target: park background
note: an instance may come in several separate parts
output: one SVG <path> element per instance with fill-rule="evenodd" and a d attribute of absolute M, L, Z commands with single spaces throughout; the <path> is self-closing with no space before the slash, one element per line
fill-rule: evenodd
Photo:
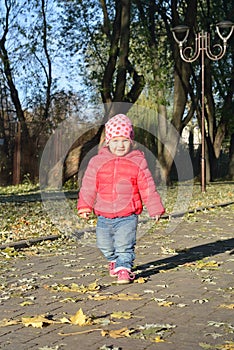
<path fill-rule="evenodd" d="M 69 180 L 76 183 L 78 170 L 82 160 L 89 150 L 95 148 L 100 141 L 102 133 L 102 124 L 114 113 L 125 112 L 141 125 L 136 132 L 136 140 L 153 153 L 160 165 L 152 169 L 156 180 L 168 184 L 179 179 L 174 165 L 176 156 L 182 159 L 184 150 L 189 153 L 192 162 L 194 178 L 199 180 L 200 174 L 202 112 L 201 107 L 201 74 L 200 57 L 193 63 L 187 63 L 180 58 L 178 46 L 173 37 L 172 28 L 182 24 L 190 28 L 186 45 L 194 47 L 196 33 L 202 31 L 211 33 L 210 47 L 217 55 L 218 43 L 222 46 L 224 42 L 217 36 L 216 24 L 224 20 L 233 21 L 233 1 L 226 1 L 156 1 L 57 1 L 53 0 L 27 1 L 6 1 L 1 4 L 0 71 L 0 186 L 15 185 L 27 182 L 38 183 L 41 157 L 48 140 L 54 135 L 49 167 L 51 171 L 44 185 L 50 185 L 50 178 L 54 179 L 58 166 L 63 167 L 63 186 Z M 233 179 L 234 172 L 233 159 L 233 92 L 234 88 L 233 79 L 233 34 L 228 41 L 227 51 L 222 59 L 213 61 L 205 57 L 205 116 L 206 182 L 223 179 Z M 71 119 L 81 125 L 87 121 L 93 124 L 93 128 L 79 137 L 64 157 L 64 131 L 56 132 L 60 124 Z M 98 112 L 97 105 L 104 105 L 104 112 Z M 138 107 L 144 109 L 144 113 L 137 112 Z M 229 28 L 223 30 L 224 35 Z M 185 175 L 181 180 L 187 180 Z"/>
<path fill-rule="evenodd" d="M 27 349 L 77 349 L 77 343 L 84 349 L 101 349 L 142 348 L 233 350 L 233 244 L 234 113 L 233 108 L 234 68 L 233 36 L 228 39 L 227 51 L 222 59 L 214 61 L 205 58 L 205 104 L 206 192 L 201 191 L 201 153 L 201 58 L 189 65 L 180 58 L 178 47 L 172 35 L 172 29 L 183 24 L 191 28 L 187 44 L 194 45 L 195 34 L 203 30 L 211 33 L 211 46 L 222 42 L 217 36 L 215 25 L 224 20 L 234 21 L 233 1 L 194 1 L 118 0 L 114 1 L 42 0 L 6 0 L 0 3 L 0 187 L 0 269 L 1 345 L 6 349 L 18 348 Z M 152 154 L 155 161 L 150 165 L 167 212 L 156 225 L 144 212 L 139 219 L 139 234 L 136 268 L 141 277 L 133 284 L 118 288 L 109 281 L 105 264 L 95 246 L 95 215 L 86 223 L 77 217 L 76 204 L 80 164 L 96 150 L 102 138 L 103 124 L 113 113 L 123 111 L 133 118 L 135 129 L 137 142 Z M 70 318 L 77 309 L 86 319 L 103 320 L 104 334 L 93 332 L 93 325 L 56 324 L 65 315 Z M 46 148 L 50 171 L 39 186 L 40 165 Z M 127 326 L 127 331 L 120 340 L 110 336 L 111 330 Z M 75 137 L 69 125 L 77 125 L 81 136 L 67 149 L 70 137 Z M 57 214 L 57 224 L 44 206 L 49 201 Z M 126 297 L 133 293 L 140 298 L 132 301 L 118 300 L 119 292 Z M 121 317 L 129 314 L 130 319 L 118 319 L 118 325 L 111 325 L 113 314 Z M 186 173 L 188 163 L 183 162 L 188 153 L 193 172 Z M 60 213 L 67 206 L 74 219 Z M 178 175 L 176 164 L 186 171 Z M 104 107 L 104 113 L 99 112 L 99 106 Z"/>

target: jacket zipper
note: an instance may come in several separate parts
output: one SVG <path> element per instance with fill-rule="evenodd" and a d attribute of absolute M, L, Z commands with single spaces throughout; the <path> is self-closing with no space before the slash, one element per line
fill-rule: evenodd
<path fill-rule="evenodd" d="M 116 200 L 114 200 L 116 193 L 116 180 L 117 166 L 119 159 L 117 158 L 114 163 L 114 167 L 113 182 L 113 188 L 112 192 L 113 196 L 113 209 L 115 213 L 116 211 Z"/>

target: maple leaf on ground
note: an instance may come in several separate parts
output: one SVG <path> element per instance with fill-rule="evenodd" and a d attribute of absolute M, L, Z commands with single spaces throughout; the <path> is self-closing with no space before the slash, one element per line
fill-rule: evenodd
<path fill-rule="evenodd" d="M 101 333 L 102 336 L 108 336 L 115 339 L 125 337 L 130 337 L 130 335 L 136 331 L 132 329 L 128 329 L 127 327 L 122 328 L 117 330 L 102 330 Z"/>
<path fill-rule="evenodd" d="M 80 308 L 76 313 L 76 314 L 70 317 L 71 324 L 76 325 L 82 326 L 87 325 L 93 324 L 91 323 L 91 319 L 89 318 L 84 314 L 82 309 Z"/>
<path fill-rule="evenodd" d="M 27 327 L 31 326 L 35 328 L 44 328 L 42 327 L 49 324 L 53 324 L 57 323 L 56 321 L 52 320 L 49 319 L 44 316 L 38 315 L 40 316 L 26 317 L 22 317 L 22 323 Z"/>

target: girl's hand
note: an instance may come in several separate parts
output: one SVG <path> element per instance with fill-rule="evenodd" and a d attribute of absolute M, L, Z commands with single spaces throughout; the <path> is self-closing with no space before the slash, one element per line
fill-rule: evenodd
<path fill-rule="evenodd" d="M 80 216 L 80 217 L 84 219 L 87 219 L 88 221 L 90 214 L 91 213 L 85 212 L 78 215 Z"/>
<path fill-rule="evenodd" d="M 158 222 L 160 218 L 159 214 L 158 216 L 157 214 L 154 218 L 155 222 Z"/>
<path fill-rule="evenodd" d="M 78 215 L 82 218 L 88 220 L 90 216 L 91 213 L 89 209 L 83 209 L 79 211 L 78 210 Z"/>

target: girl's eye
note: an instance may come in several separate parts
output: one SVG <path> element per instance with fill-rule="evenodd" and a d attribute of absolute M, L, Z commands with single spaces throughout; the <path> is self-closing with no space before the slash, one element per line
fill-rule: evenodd
<path fill-rule="evenodd" d="M 113 145 L 117 145 L 119 143 L 125 144 L 129 144 L 130 141 L 127 139 L 123 140 L 111 140 L 111 142 Z"/>

